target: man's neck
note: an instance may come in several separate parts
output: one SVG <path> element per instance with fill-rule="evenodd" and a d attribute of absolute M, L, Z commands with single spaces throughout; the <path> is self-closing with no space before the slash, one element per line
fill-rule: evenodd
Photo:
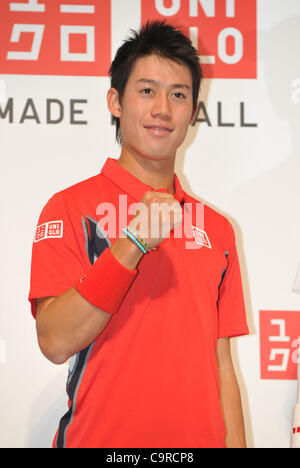
<path fill-rule="evenodd" d="M 166 188 L 169 193 L 175 193 L 174 180 L 174 171 L 175 157 L 163 160 L 156 160 L 148 159 L 144 157 L 136 155 L 132 155 L 131 153 L 122 150 L 118 163 L 125 169 L 134 176 L 147 185 L 150 185 L 155 190 L 161 188 Z"/>

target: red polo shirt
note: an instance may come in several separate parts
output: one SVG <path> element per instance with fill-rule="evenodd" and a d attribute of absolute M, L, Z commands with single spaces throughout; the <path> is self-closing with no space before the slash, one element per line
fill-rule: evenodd
<path fill-rule="evenodd" d="M 131 285 L 117 313 L 112 316 L 105 329 L 94 342 L 71 359 L 67 385 L 69 400 L 69 411 L 62 417 L 53 443 L 54 447 L 87 447 L 218 448 L 224 447 L 225 432 L 219 398 L 219 382 L 216 355 L 217 338 L 248 334 L 240 271 L 232 226 L 226 218 L 184 192 L 175 173 L 174 177 L 175 197 L 182 204 L 183 222 L 160 245 L 159 249 L 144 256 L 138 265 Z M 29 298 L 35 316 L 35 298 L 59 295 L 71 288 L 90 268 L 100 255 L 116 241 L 119 231 L 132 218 L 124 216 L 124 207 L 140 201 L 145 191 L 154 189 L 136 178 L 119 165 L 116 159 L 107 158 L 100 174 L 55 194 L 44 207 L 39 219 L 32 255 L 31 286 Z M 104 217 L 115 211 L 116 218 L 111 215 L 103 224 Z M 118 287 L 117 281 L 112 290 Z"/>

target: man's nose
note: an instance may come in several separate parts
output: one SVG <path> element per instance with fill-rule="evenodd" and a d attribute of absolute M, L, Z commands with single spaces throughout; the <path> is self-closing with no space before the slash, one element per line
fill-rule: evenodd
<path fill-rule="evenodd" d="M 158 93 L 155 97 L 152 108 L 152 116 L 154 117 L 158 117 L 162 118 L 169 119 L 171 115 L 171 111 L 169 99 L 167 95 L 163 93 Z"/>

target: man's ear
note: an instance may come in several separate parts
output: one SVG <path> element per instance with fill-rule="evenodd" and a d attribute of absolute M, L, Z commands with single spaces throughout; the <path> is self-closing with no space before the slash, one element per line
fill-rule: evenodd
<path fill-rule="evenodd" d="M 190 125 L 193 125 L 197 116 L 198 111 L 199 103 L 197 103 L 196 107 L 193 111 L 192 117 L 191 118 Z"/>
<path fill-rule="evenodd" d="M 107 102 L 108 108 L 111 113 L 114 117 L 119 118 L 121 115 L 121 106 L 119 98 L 119 94 L 117 90 L 114 88 L 110 88 L 107 93 Z"/>

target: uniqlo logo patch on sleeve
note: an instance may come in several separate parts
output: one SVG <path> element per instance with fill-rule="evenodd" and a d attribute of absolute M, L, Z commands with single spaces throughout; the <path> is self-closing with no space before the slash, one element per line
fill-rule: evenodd
<path fill-rule="evenodd" d="M 165 20 L 181 29 L 192 41 L 199 54 L 205 78 L 257 78 L 257 55 L 256 51 L 257 37 L 257 27 L 256 23 L 257 9 L 256 0 L 142 0 L 142 23 L 155 19 Z"/>
<path fill-rule="evenodd" d="M 280 311 L 260 310 L 260 347 L 261 369 L 261 379 L 275 379 L 292 380 L 297 379 L 297 365 L 299 361 L 300 327 L 300 311 Z"/>
<path fill-rule="evenodd" d="M 63 222 L 64 221 L 60 220 L 59 221 L 55 221 L 49 222 L 42 224 L 37 227 L 35 236 L 34 241 L 34 242 L 38 242 L 44 239 L 55 238 L 62 238 L 63 236 Z"/>
<path fill-rule="evenodd" d="M 107 76 L 111 58 L 111 13 L 110 0 L 20 0 L 16 1 L 0 0 L 0 41 L 1 45 L 0 64 L 1 73 L 6 74 L 59 75 L 92 76 Z"/>

